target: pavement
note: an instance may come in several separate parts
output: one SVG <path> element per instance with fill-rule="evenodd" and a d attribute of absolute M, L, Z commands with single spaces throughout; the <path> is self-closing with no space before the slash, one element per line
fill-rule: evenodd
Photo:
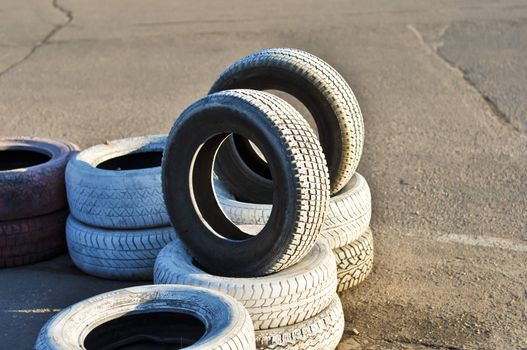
<path fill-rule="evenodd" d="M 232 62 L 263 47 L 296 47 L 320 56 L 341 72 L 355 92 L 363 111 L 366 134 L 364 153 L 358 170 L 370 183 L 373 199 L 372 225 L 376 252 L 374 272 L 362 285 L 341 295 L 346 315 L 346 329 L 339 349 L 527 349 L 527 59 L 527 5 L 525 1 L 452 0 L 427 1 L 306 0 L 253 2 L 196 0 L 189 2 L 164 2 L 129 0 L 125 2 L 56 0 L 40 1 L 2 0 L 0 11 L 0 135 L 28 135 L 63 138 L 85 147 L 112 139 L 149 134 L 166 133 L 184 107 L 204 95 L 218 74 Z M 0 349 L 30 349 L 42 324 L 59 309 L 90 296 L 132 283 L 106 281 L 82 274 L 65 255 L 43 263 L 0 271 Z"/>

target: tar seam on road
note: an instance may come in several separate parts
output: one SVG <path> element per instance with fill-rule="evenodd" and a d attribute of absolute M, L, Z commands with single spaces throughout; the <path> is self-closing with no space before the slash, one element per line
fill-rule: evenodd
<path fill-rule="evenodd" d="M 0 73 L 0 78 L 7 73 L 21 64 L 25 61 L 29 59 L 39 48 L 48 43 L 51 38 L 59 31 L 73 21 L 73 12 L 70 10 L 65 9 L 65 8 L 58 4 L 58 0 L 53 0 L 51 5 L 66 16 L 66 21 L 53 27 L 53 29 L 41 40 L 35 45 L 31 49 L 25 56 L 18 61 L 12 64 L 2 71 Z"/>

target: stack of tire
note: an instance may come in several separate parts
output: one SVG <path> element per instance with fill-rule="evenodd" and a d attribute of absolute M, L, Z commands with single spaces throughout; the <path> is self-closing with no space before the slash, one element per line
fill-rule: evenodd
<path fill-rule="evenodd" d="M 0 267 L 10 267 L 33 263 L 51 258 L 62 253 L 65 247 L 65 223 L 68 212 L 64 181 L 64 170 L 70 156 L 77 151 L 77 146 L 62 141 L 27 137 L 16 137 L 14 138 L 0 138 Z"/>
<path fill-rule="evenodd" d="M 102 278 L 122 280 L 152 280 L 154 262 L 161 248 L 176 238 L 176 234 L 170 225 L 161 190 L 161 160 L 167 136 L 146 136 L 112 141 L 86 149 L 71 159 L 66 168 L 66 185 L 71 214 L 67 220 L 66 234 L 69 253 L 74 264 L 84 272 Z"/>

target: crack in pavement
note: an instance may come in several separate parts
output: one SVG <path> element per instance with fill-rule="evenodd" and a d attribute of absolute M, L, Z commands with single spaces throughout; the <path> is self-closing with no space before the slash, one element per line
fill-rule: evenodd
<path fill-rule="evenodd" d="M 27 54 L 18 61 L 12 64 L 2 71 L 0 73 L 0 79 L 4 75 L 18 66 L 30 58 L 39 48 L 48 43 L 51 38 L 59 31 L 65 27 L 72 22 L 73 18 L 73 12 L 65 8 L 58 4 L 58 0 L 52 0 L 52 6 L 66 16 L 66 21 L 53 27 L 51 31 L 41 40 L 35 45 L 31 49 Z"/>
<path fill-rule="evenodd" d="M 456 65 L 446 57 L 440 53 L 437 45 L 431 45 L 426 42 L 420 32 L 412 25 L 408 24 L 407 27 L 416 37 L 420 43 L 425 49 L 427 52 L 432 54 L 438 58 L 450 69 L 460 74 L 465 82 L 475 90 L 481 97 L 486 105 L 498 122 L 521 135 L 525 135 L 525 133 L 516 126 L 511 123 L 511 118 L 498 107 L 496 103 L 492 98 L 481 91 L 472 80 L 468 77 L 467 72 Z M 437 39 L 441 39 L 448 29 L 448 24 L 440 32 Z"/>
<path fill-rule="evenodd" d="M 411 345 L 419 345 L 427 348 L 434 349 L 456 350 L 461 350 L 461 348 L 456 346 L 448 345 L 443 345 L 424 341 L 420 340 L 414 340 L 404 337 L 400 337 L 396 339 L 385 339 L 383 340 L 391 344 L 396 343 Z"/>

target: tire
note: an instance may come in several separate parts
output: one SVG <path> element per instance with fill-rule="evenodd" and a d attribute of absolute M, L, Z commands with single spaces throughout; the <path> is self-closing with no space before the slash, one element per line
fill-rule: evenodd
<path fill-rule="evenodd" d="M 0 221 L 0 267 L 11 267 L 35 263 L 41 261 L 54 257 L 64 252 L 65 248 L 65 224 L 68 211 L 63 210 L 53 213 L 35 217 L 10 221 Z"/>
<path fill-rule="evenodd" d="M 326 211 L 329 198 L 328 176 L 323 153 L 319 143 L 309 125 L 294 108 L 284 101 L 270 94 L 251 90 L 232 90 L 206 96 L 187 108 L 176 121 L 169 135 L 163 159 L 162 172 L 163 191 L 170 220 L 179 236 L 190 250 L 194 258 L 212 274 L 237 277 L 255 277 L 277 272 L 295 264 L 305 256 L 316 242 Z M 231 133 L 239 134 L 254 141 L 265 154 L 273 174 L 274 182 L 273 210 L 266 225 L 258 235 L 252 236 L 244 233 L 226 217 L 217 201 L 212 185 L 212 172 L 216 150 Z"/>
<path fill-rule="evenodd" d="M 339 343 L 343 333 L 345 324 L 344 314 L 340 300 L 335 293 L 331 304 L 323 311 L 309 319 L 294 325 L 255 332 L 256 346 L 257 350 L 273 350 L 277 349 L 292 350 L 331 350 L 336 348 Z"/>
<path fill-rule="evenodd" d="M 331 249 L 334 249 L 346 245 L 358 239 L 368 227 L 371 219 L 371 195 L 369 187 L 365 178 L 356 172 L 346 186 L 338 193 L 330 198 L 328 213 L 322 227 L 321 235 L 327 242 Z M 262 204 L 246 203 L 224 197 L 224 193 L 218 193 L 218 198 L 223 210 L 232 222 L 238 225 L 264 225 L 268 219 L 272 209 L 272 205 Z"/>
<path fill-rule="evenodd" d="M 99 228 L 86 225 L 76 220 L 70 215 L 67 221 L 66 231 L 67 245 L 71 259 L 79 269 L 88 274 L 108 279 L 123 280 L 152 280 L 154 263 L 157 255 L 162 248 L 177 237 L 175 232 L 171 226 L 136 230 L 116 230 Z"/>
<path fill-rule="evenodd" d="M 190 345 L 184 348 L 190 350 L 205 349 L 232 350 L 255 349 L 254 331 L 247 311 L 233 298 L 214 291 L 196 287 L 173 285 L 160 286 L 148 285 L 117 290 L 92 297 L 66 308 L 49 320 L 40 331 L 35 346 L 37 350 L 113 349 L 133 342 L 147 344 L 162 341 L 166 344 Z"/>
<path fill-rule="evenodd" d="M 347 184 L 357 167 L 361 156 L 363 145 L 363 120 L 359 105 L 350 87 L 340 74 L 327 63 L 315 56 L 299 50 L 284 48 L 260 50 L 236 62 L 226 69 L 214 83 L 209 93 L 232 89 L 279 90 L 294 96 L 307 107 L 316 123 L 320 141 L 328 164 L 331 188 L 331 194 L 335 194 Z M 266 165 L 246 141 L 240 138 L 231 137 L 218 154 L 217 172 L 220 178 L 234 195 L 241 200 L 256 203 L 272 203 L 272 182 L 266 173 Z"/>
<path fill-rule="evenodd" d="M 372 229 L 367 229 L 358 239 L 350 244 L 333 250 L 336 259 L 338 283 L 337 291 L 341 292 L 356 286 L 365 280 L 372 270 L 373 266 L 374 252 Z"/>
<path fill-rule="evenodd" d="M 64 181 L 64 170 L 71 155 L 78 150 L 76 145 L 57 140 L 43 139 L 27 137 L 16 137 L 12 138 L 0 138 L 0 154 L 7 152 L 0 156 L 0 221 L 14 220 L 44 215 L 64 209 L 67 205 Z"/>
<path fill-rule="evenodd" d="M 73 216 L 82 222 L 93 226 L 120 229 L 136 229 L 169 225 L 169 219 L 165 207 L 161 187 L 161 174 L 160 163 L 166 140 L 166 136 L 147 136 L 117 140 L 91 147 L 81 152 L 71 159 L 66 170 L 66 185 L 70 209 Z M 109 169 L 122 165 L 125 170 L 117 170 L 101 169 L 102 164 L 109 164 Z"/>
<path fill-rule="evenodd" d="M 192 258 L 188 253 L 181 241 L 176 240 L 165 247 L 158 256 L 154 270 L 154 284 L 179 284 L 200 286 L 210 288 L 231 295 L 243 304 L 251 316 L 255 330 L 266 329 L 280 327 L 300 322 L 313 316 L 328 306 L 333 299 L 336 289 L 336 272 L 334 258 L 326 244 L 321 242 L 317 243 L 306 257 L 298 263 L 287 269 L 272 275 L 256 278 L 234 278 L 211 275 L 195 265 Z"/>

